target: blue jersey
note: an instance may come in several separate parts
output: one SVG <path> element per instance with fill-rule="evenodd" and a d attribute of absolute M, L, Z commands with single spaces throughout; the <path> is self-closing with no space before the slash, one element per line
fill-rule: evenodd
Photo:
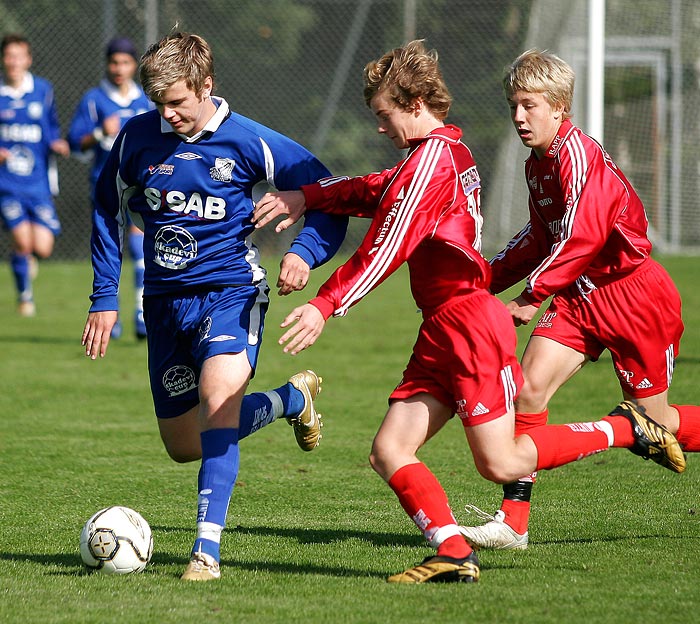
<path fill-rule="evenodd" d="M 127 96 L 122 96 L 117 87 L 104 78 L 98 86 L 87 91 L 79 103 L 70 124 L 67 138 L 72 151 L 77 154 L 82 154 L 81 141 L 85 136 L 91 134 L 97 129 L 101 129 L 106 118 L 116 115 L 120 118 L 122 127 L 127 120 L 136 115 L 151 110 L 155 107 L 136 83 L 132 83 Z M 91 150 L 93 158 L 90 179 L 93 188 L 98 176 L 109 154 L 114 138 L 106 137 L 97 143 Z"/>
<path fill-rule="evenodd" d="M 257 249 L 250 239 L 252 232 L 253 189 L 259 182 L 266 182 L 280 190 L 294 189 L 330 174 L 316 157 L 296 142 L 254 121 L 230 111 L 226 101 L 214 97 L 217 112 L 197 136 L 187 140 L 174 132 L 155 110 L 129 120 L 120 133 L 97 182 L 93 217 L 92 252 L 94 279 L 91 311 L 116 310 L 124 225 L 127 211 L 144 232 L 144 295 L 178 294 L 230 285 L 255 284 L 264 277 Z M 333 256 L 344 238 L 347 221 L 315 211 L 305 219 L 304 227 L 290 248 L 313 268 Z"/>
<path fill-rule="evenodd" d="M 38 200 L 49 199 L 58 193 L 57 170 L 50 147 L 51 143 L 61 137 L 52 84 L 46 80 L 28 73 L 21 87 L 16 90 L 0 80 L 0 147 L 10 151 L 9 159 L 0 167 L 0 193 Z"/>

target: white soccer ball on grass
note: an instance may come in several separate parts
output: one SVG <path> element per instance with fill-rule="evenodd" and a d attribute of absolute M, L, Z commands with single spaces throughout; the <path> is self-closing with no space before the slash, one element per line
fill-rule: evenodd
<path fill-rule="evenodd" d="M 149 523 L 137 512 L 125 506 L 112 506 L 96 512 L 85 524 L 81 532 L 80 543 L 81 558 L 87 567 L 105 574 L 125 574 L 142 571 L 151 559 L 153 548 L 153 538 Z"/>

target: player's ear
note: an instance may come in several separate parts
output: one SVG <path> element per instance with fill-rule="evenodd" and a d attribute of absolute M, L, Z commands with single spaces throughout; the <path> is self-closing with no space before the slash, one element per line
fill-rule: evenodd
<path fill-rule="evenodd" d="M 202 99 L 206 99 L 210 97 L 213 86 L 213 80 L 211 76 L 207 76 L 205 79 L 202 92 Z"/>

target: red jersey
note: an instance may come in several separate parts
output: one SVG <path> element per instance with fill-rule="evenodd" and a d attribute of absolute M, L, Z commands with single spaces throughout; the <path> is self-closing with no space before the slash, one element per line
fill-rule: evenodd
<path fill-rule="evenodd" d="M 489 287 L 490 265 L 480 254 L 482 222 L 480 210 L 480 180 L 471 152 L 461 140 L 462 131 L 450 125 L 436 129 L 424 138 L 411 140 L 408 156 L 391 169 L 355 178 L 330 178 L 302 188 L 308 209 L 321 209 L 330 213 L 373 218 L 368 232 L 354 255 L 327 280 L 311 303 L 319 309 L 325 318 L 345 315 L 348 309 L 388 277 L 405 261 L 409 266 L 411 290 L 417 304 L 425 315 L 450 299 Z"/>
<path fill-rule="evenodd" d="M 565 120 L 544 156 L 540 159 L 532 152 L 525 164 L 529 195 L 530 221 L 491 262 L 493 274 L 491 290 L 496 294 L 528 276 L 522 296 L 530 303 L 538 305 L 555 293 L 575 283 L 584 297 L 599 285 L 603 285 L 629 273 L 650 255 L 651 244 L 647 236 L 648 223 L 643 205 L 630 183 L 602 147 L 569 121 Z"/>

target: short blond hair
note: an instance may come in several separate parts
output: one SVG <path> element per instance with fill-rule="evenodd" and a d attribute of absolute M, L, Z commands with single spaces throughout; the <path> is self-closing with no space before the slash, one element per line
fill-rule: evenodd
<path fill-rule="evenodd" d="M 571 67 L 562 59 L 546 50 L 542 51 L 533 48 L 519 55 L 507 69 L 503 81 L 504 90 L 507 98 L 511 98 L 517 91 L 542 94 L 551 106 L 562 105 L 564 111 L 563 115 L 564 119 L 570 118 L 574 92 L 575 74 Z"/>
<path fill-rule="evenodd" d="M 386 92 L 392 101 L 404 110 L 409 110 L 416 99 L 420 98 L 436 118 L 442 120 L 447 117 L 452 99 L 442 76 L 438 63 L 438 53 L 434 50 L 427 51 L 422 40 L 414 40 L 404 46 L 391 50 L 378 59 L 370 62 L 364 67 L 364 99 L 368 106 L 375 95 L 380 91 Z"/>
<path fill-rule="evenodd" d="M 212 51 L 208 43 L 201 37 L 195 34 L 176 32 L 163 38 L 155 44 L 151 45 L 141 58 L 139 70 L 140 82 L 146 94 L 151 98 L 161 96 L 167 89 L 180 80 L 184 80 L 188 88 L 195 92 L 197 96 L 201 95 L 206 78 L 210 76 L 214 81 L 214 64 Z"/>

